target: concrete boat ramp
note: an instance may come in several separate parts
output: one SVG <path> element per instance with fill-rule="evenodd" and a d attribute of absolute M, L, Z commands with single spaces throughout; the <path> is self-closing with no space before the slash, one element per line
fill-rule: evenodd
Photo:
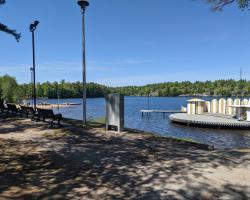
<path fill-rule="evenodd" d="M 169 119 L 173 122 L 189 125 L 194 126 L 204 127 L 223 128 L 243 129 L 250 129 L 250 122 L 246 121 L 240 121 L 232 116 L 230 115 L 224 115 L 208 113 L 192 115 L 185 113 L 176 113 L 178 114 L 173 114 L 169 116 Z"/>

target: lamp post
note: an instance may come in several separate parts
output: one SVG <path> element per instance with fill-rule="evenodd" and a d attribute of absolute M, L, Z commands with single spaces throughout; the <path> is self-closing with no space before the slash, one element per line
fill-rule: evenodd
<path fill-rule="evenodd" d="M 33 96 L 34 106 L 34 110 L 36 110 L 36 86 L 35 71 L 35 44 L 34 33 L 38 24 L 39 24 L 39 21 L 35 20 L 37 21 L 34 21 L 32 24 L 31 23 L 29 28 L 32 33 L 32 45 L 33 61 L 33 66 L 32 70 L 33 74 Z"/>
<path fill-rule="evenodd" d="M 84 0 L 78 0 L 78 4 L 81 8 L 82 16 L 82 68 L 83 72 L 82 77 L 83 81 L 82 85 L 83 83 L 83 123 L 85 126 L 86 122 L 86 66 L 85 49 L 85 29 L 84 16 L 87 5 L 88 7 L 89 5 L 88 1 Z"/>
<path fill-rule="evenodd" d="M 31 74 L 31 88 L 32 88 L 34 83 L 33 82 L 33 69 L 31 66 L 30 70 Z M 35 105 L 33 103 L 33 89 L 31 89 L 31 105 Z"/>
<path fill-rule="evenodd" d="M 149 111 L 149 101 L 150 93 L 148 93 L 148 98 L 147 101 L 148 99 L 147 105 Z"/>

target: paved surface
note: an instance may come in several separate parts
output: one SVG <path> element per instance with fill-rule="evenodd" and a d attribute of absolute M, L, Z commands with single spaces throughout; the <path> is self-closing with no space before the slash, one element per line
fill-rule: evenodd
<path fill-rule="evenodd" d="M 243 121 L 239 121 L 231 116 L 227 115 L 211 114 L 204 114 L 190 115 L 186 113 L 179 113 L 177 114 L 173 114 L 169 116 L 170 120 L 176 122 L 187 124 L 198 125 L 217 126 L 221 127 L 221 126 L 238 128 L 250 128 L 250 122 Z"/>
<path fill-rule="evenodd" d="M 105 132 L 102 127 L 87 127 L 83 128 L 64 124 L 64 128 L 49 129 L 48 124 L 33 122 L 26 119 L 5 119 L 0 117 L 0 199 L 98 199 L 137 199 L 157 200 L 161 199 L 196 200 L 210 200 L 214 199 L 241 200 L 250 199 L 250 154 L 248 149 L 239 151 L 204 151 L 184 142 L 179 142 L 175 140 L 158 138 L 138 133 L 125 133 Z"/>

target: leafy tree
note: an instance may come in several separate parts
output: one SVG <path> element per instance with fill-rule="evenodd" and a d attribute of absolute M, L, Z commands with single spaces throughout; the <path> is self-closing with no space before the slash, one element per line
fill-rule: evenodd
<path fill-rule="evenodd" d="M 13 100 L 16 102 L 18 102 L 23 99 L 27 98 L 26 91 L 26 87 L 23 85 L 19 85 L 15 88 L 13 98 L 14 96 Z"/>
<path fill-rule="evenodd" d="M 19 41 L 21 37 L 21 34 L 16 32 L 16 30 L 8 28 L 8 26 L 0 22 L 0 31 L 5 32 L 5 33 L 13 35 L 17 41 Z M 0 0 L 0 6 L 6 3 L 6 1 L 4 0 Z"/>
<path fill-rule="evenodd" d="M 18 97 L 16 91 L 18 86 L 16 81 L 15 78 L 11 77 L 7 75 L 6 75 L 2 77 L 0 77 L 1 99 L 7 100 L 8 102 L 12 102 L 16 101 Z"/>
<path fill-rule="evenodd" d="M 87 97 L 90 98 L 103 97 L 109 93 L 119 93 L 128 96 L 146 96 L 149 94 L 152 96 L 176 96 L 183 95 L 187 96 L 200 95 L 231 96 L 250 96 L 250 81 L 244 80 L 240 80 L 238 81 L 231 79 L 227 80 L 205 81 L 206 82 L 197 81 L 193 83 L 188 81 L 178 82 L 167 82 L 163 83 L 151 84 L 144 86 L 111 87 L 107 87 L 96 83 L 87 83 Z M 57 98 L 59 93 L 59 98 L 82 98 L 82 83 L 78 81 L 79 82 L 71 83 L 63 80 L 60 82 L 53 82 L 37 83 L 37 97 L 42 98 Z M 6 75 L 0 78 L 0 99 L 6 99 L 9 101 L 16 101 L 20 99 L 28 98 L 32 98 L 32 84 L 23 84 L 17 85 L 15 78 Z"/>
<path fill-rule="evenodd" d="M 250 0 L 207 0 L 207 2 L 212 4 L 212 9 L 215 11 L 220 11 L 226 6 L 233 3 L 236 3 L 239 8 L 243 10 L 247 9 L 249 8 Z"/>

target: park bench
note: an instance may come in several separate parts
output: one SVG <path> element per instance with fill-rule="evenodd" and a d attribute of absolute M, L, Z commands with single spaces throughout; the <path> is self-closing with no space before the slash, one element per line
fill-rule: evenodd
<path fill-rule="evenodd" d="M 21 113 L 21 110 L 17 108 L 19 107 L 16 106 L 16 104 L 7 103 L 7 109 L 9 113 L 10 111 L 12 115 L 16 115 Z"/>
<path fill-rule="evenodd" d="M 7 107 L 5 107 L 4 103 L 0 103 L 0 111 L 3 112 L 7 112 L 8 111 Z"/>
<path fill-rule="evenodd" d="M 21 111 L 22 115 L 25 115 L 28 119 L 30 115 L 31 116 L 31 120 L 34 120 L 35 116 L 36 118 L 36 113 L 32 107 L 28 106 L 22 106 L 21 104 L 20 108 L 21 106 Z"/>
<path fill-rule="evenodd" d="M 51 121 L 50 120 L 50 125 L 52 128 L 54 124 L 54 120 L 57 120 L 58 123 L 57 123 L 59 127 L 61 125 L 60 122 L 62 119 L 62 114 L 54 114 L 53 110 L 49 109 L 45 109 L 37 108 L 38 118 L 40 119 L 41 117 L 44 122 L 45 122 L 46 119 L 50 119 Z"/>

